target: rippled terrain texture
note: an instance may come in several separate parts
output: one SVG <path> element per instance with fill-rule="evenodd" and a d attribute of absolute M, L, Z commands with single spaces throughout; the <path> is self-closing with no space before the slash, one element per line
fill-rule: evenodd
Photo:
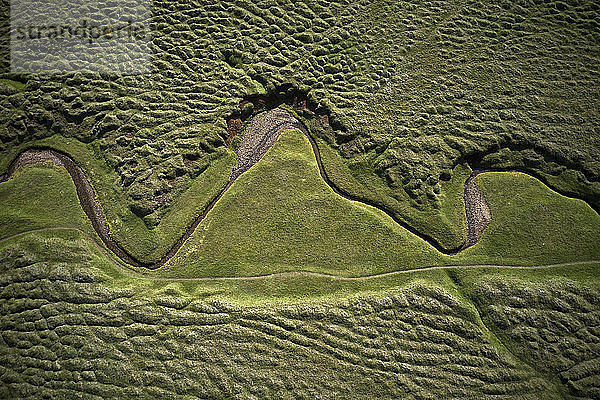
<path fill-rule="evenodd" d="M 390 187 L 405 190 L 419 207 L 434 207 L 441 179 L 448 179 L 454 166 L 466 159 L 492 166 L 527 168 L 538 172 L 557 184 L 599 205 L 600 152 L 599 123 L 599 11 L 596 1 L 553 2 L 411 1 L 230 1 L 208 2 L 155 0 L 152 20 L 153 74 L 136 76 L 44 75 L 10 77 L 2 81 L 0 155 L 21 143 L 58 133 L 93 145 L 120 176 L 120 189 L 128 193 L 130 206 L 150 224 L 157 222 L 179 188 L 221 154 L 227 134 L 224 118 L 235 110 L 243 96 L 263 91 L 272 92 L 287 83 L 309 92 L 310 98 L 330 112 L 333 130 L 322 133 L 347 161 L 360 164 L 360 169 L 383 178 Z"/>
<path fill-rule="evenodd" d="M 154 0 L 150 21 L 152 61 L 146 74 L 10 74 L 10 1 L 0 1 L 0 178 L 27 148 L 51 149 L 72 158 L 89 182 L 89 197 L 102 206 L 105 234 L 140 264 L 127 265 L 108 249 L 79 204 L 76 189 L 66 172 L 49 164 L 22 168 L 11 181 L 0 182 L 0 399 L 220 399 L 600 399 L 600 6 L 597 1 L 222 0 Z M 280 105 L 303 131 L 288 132 L 232 186 L 231 179 L 245 128 L 257 114 Z M 466 249 L 464 184 L 474 171 L 486 171 L 470 183 L 487 212 L 480 242 Z M 183 250 L 155 272 L 143 267 L 157 264 L 178 241 Z M 360 232 L 345 231 L 339 222 L 350 219 Z M 120 2 L 105 2 L 119 14 Z M 198 215 L 209 208 L 208 217 L 199 224 Z"/>
<path fill-rule="evenodd" d="M 10 245 L 2 262 L 1 295 L 0 395 L 4 398 L 334 398 L 400 398 L 423 399 L 452 398 L 510 399 L 595 398 L 600 394 L 598 360 L 600 356 L 600 291 L 587 285 L 555 278 L 542 283 L 486 276 L 469 285 L 473 303 L 452 288 L 420 281 L 386 294 L 283 303 L 277 301 L 259 305 L 220 300 L 218 294 L 226 291 L 202 284 L 190 293 L 180 282 L 141 292 L 136 283 L 119 281 L 118 288 L 106 284 L 115 279 L 115 272 L 101 263 L 77 236 L 47 241 L 36 239 L 31 247 Z M 32 256 L 32 247 L 48 245 L 63 250 L 68 247 L 72 255 L 71 264 Z M 249 290 L 242 285 L 234 290 Z"/>

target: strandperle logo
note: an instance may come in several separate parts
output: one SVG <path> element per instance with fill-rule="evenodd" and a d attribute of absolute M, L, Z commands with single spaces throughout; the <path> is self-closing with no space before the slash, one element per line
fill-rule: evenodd
<path fill-rule="evenodd" d="M 66 25 L 18 26 L 14 29 L 16 40 L 24 40 L 29 39 L 33 40 L 40 39 L 65 40 L 77 39 L 86 40 L 90 44 L 95 40 L 111 40 L 124 38 L 128 39 L 143 40 L 147 40 L 148 31 L 143 24 L 135 24 L 131 18 L 126 23 L 119 26 L 111 25 L 100 26 L 90 23 L 86 20 L 82 20 L 79 25 L 75 27 Z"/>
<path fill-rule="evenodd" d="M 79 72 L 118 74 L 136 74 L 149 72 L 151 63 L 151 2 L 147 1 L 77 0 L 69 0 L 57 2 L 45 0 L 12 0 L 10 4 L 11 26 L 10 42 L 11 62 L 11 73 L 55 73 L 59 74 Z"/>

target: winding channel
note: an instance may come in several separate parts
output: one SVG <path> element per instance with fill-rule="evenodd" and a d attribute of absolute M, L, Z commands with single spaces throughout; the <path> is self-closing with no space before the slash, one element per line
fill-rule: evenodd
<path fill-rule="evenodd" d="M 485 171 L 475 171 L 465 183 L 464 199 L 465 203 L 467 240 L 461 248 L 449 251 L 438 244 L 432 237 L 422 234 L 388 210 L 347 193 L 330 180 L 324 168 L 318 146 L 303 124 L 282 108 L 275 108 L 256 115 L 246 129 L 237 152 L 238 160 L 228 183 L 221 191 L 195 219 L 184 234 L 158 262 L 152 264 L 141 262 L 125 250 L 110 236 L 108 225 L 94 191 L 85 173 L 77 163 L 65 153 L 49 148 L 31 148 L 24 151 L 11 163 L 6 173 L 0 176 L 0 183 L 10 180 L 18 169 L 26 165 L 37 164 L 49 161 L 65 168 L 73 180 L 80 203 L 85 213 L 90 220 L 94 229 L 106 247 L 125 263 L 131 266 L 155 269 L 160 267 L 173 257 L 239 176 L 259 161 L 274 143 L 281 132 L 290 129 L 296 129 L 302 132 L 311 145 L 322 179 L 335 193 L 351 201 L 355 201 L 377 208 L 385 213 L 403 228 L 424 240 L 440 252 L 449 255 L 455 254 L 476 243 L 479 237 L 492 218 L 485 199 L 475 184 L 474 179 L 477 174 Z"/>

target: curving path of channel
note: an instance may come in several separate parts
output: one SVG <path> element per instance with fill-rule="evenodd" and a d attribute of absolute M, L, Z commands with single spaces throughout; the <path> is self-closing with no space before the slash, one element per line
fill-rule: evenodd
<path fill-rule="evenodd" d="M 125 250 L 110 236 L 108 226 L 103 214 L 101 206 L 96 199 L 95 193 L 84 172 L 69 155 L 47 148 L 35 148 L 24 151 L 11 163 L 6 174 L 0 176 L 0 183 L 12 178 L 16 170 L 25 165 L 42 163 L 48 161 L 65 168 L 73 180 L 81 206 L 93 225 L 94 229 L 106 247 L 120 259 L 131 266 L 155 269 L 160 267 L 173 257 L 238 177 L 259 161 L 274 143 L 281 132 L 290 129 L 297 129 L 302 132 L 311 145 L 322 178 L 335 193 L 349 200 L 364 203 L 379 209 L 408 231 L 423 239 L 442 253 L 449 255 L 455 254 L 476 243 L 479 237 L 492 218 L 485 199 L 474 182 L 475 176 L 482 171 L 476 171 L 465 183 L 464 199 L 465 203 L 467 240 L 461 248 L 452 250 L 445 249 L 433 238 L 421 233 L 396 216 L 393 212 L 365 201 L 342 190 L 328 177 L 323 165 L 318 146 L 303 124 L 283 109 L 276 108 L 256 115 L 246 129 L 239 147 L 236 151 L 238 159 L 230 180 L 223 189 L 196 218 L 183 235 L 157 263 L 151 264 L 141 262 Z"/>

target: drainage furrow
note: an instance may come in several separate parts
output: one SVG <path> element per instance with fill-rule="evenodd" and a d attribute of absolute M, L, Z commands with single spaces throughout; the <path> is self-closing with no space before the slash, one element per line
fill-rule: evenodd
<path fill-rule="evenodd" d="M 24 151 L 12 162 L 5 175 L 0 176 L 0 183 L 11 179 L 17 169 L 25 165 L 50 161 L 65 168 L 73 180 L 81 206 L 93 225 L 94 229 L 106 247 L 124 262 L 132 266 L 153 269 L 159 268 L 175 255 L 203 220 L 227 191 L 238 177 L 259 161 L 274 143 L 281 132 L 287 129 L 299 129 L 310 143 L 322 178 L 335 193 L 349 200 L 363 203 L 379 209 L 408 231 L 420 237 L 442 253 L 452 255 L 475 243 L 484 227 L 476 217 L 474 208 L 469 206 L 469 199 L 474 196 L 467 195 L 467 191 L 476 193 L 475 197 L 481 201 L 484 196 L 474 191 L 478 190 L 473 182 L 474 175 L 465 183 L 465 195 L 468 239 L 464 246 L 458 249 L 448 250 L 441 246 L 434 238 L 419 232 L 404 221 L 394 213 L 380 206 L 361 199 L 342 190 L 328 177 L 322 162 L 318 146 L 303 124 L 284 110 L 277 108 L 256 115 L 244 134 L 239 148 L 236 152 L 238 156 L 238 161 L 227 184 L 188 228 L 184 234 L 157 263 L 145 263 L 138 260 L 114 240 L 110 235 L 109 228 L 95 193 L 84 172 L 68 155 L 49 148 L 34 148 Z M 489 210 L 486 203 L 482 208 Z"/>

